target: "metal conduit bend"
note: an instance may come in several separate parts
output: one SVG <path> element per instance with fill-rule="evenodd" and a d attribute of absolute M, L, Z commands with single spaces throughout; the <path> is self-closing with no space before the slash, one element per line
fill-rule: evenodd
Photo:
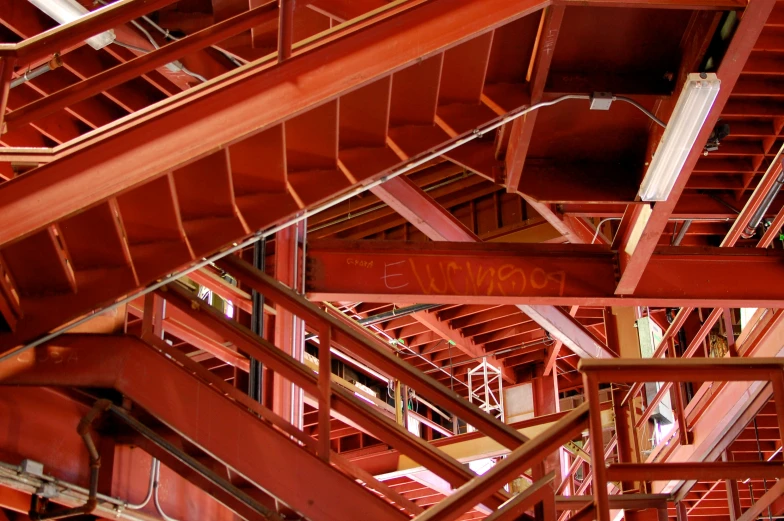
<path fill-rule="evenodd" d="M 68 518 L 93 513 L 98 505 L 97 493 L 99 472 L 101 463 L 100 455 L 90 434 L 90 427 L 97 418 L 111 407 L 111 401 L 104 399 L 96 401 L 93 407 L 80 421 L 76 430 L 83 440 L 90 456 L 90 464 L 91 472 L 88 498 L 84 505 L 71 508 L 60 508 L 47 512 L 46 508 L 48 501 L 43 501 L 36 493 L 32 497 L 29 515 L 32 520 L 37 521 Z"/>

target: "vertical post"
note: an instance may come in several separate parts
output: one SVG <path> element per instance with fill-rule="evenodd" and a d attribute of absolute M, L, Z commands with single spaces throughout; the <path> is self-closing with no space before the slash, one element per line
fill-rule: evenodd
<path fill-rule="evenodd" d="M 409 401 L 409 389 L 407 385 L 402 385 L 401 397 L 402 399 L 402 418 L 403 422 L 402 425 L 407 431 L 409 427 L 409 411 L 408 407 Z"/>
<path fill-rule="evenodd" d="M 262 338 L 264 335 L 264 296 L 252 288 L 251 293 L 252 312 L 251 315 L 251 331 Z M 262 366 L 261 362 L 251 357 L 249 370 L 248 395 L 254 400 L 260 403 L 262 402 Z M 266 249 L 266 239 L 262 238 L 254 244 L 253 257 L 253 266 L 263 272 L 265 271 Z"/>
<path fill-rule="evenodd" d="M 554 371 L 547 375 L 543 375 L 533 379 L 532 387 L 534 402 L 534 416 L 541 416 L 560 412 L 559 395 L 557 377 Z M 562 477 L 561 472 L 562 463 L 561 460 L 561 451 L 559 450 L 554 453 L 547 456 L 544 461 L 544 475 L 550 472 L 555 472 L 555 478 L 553 483 L 556 488 L 561 484 Z"/>
<path fill-rule="evenodd" d="M 279 19 L 278 42 L 278 61 L 281 62 L 291 57 L 292 50 L 293 32 L 293 20 L 294 16 L 295 0 L 279 0 Z"/>
<path fill-rule="evenodd" d="M 147 293 L 144 298 L 144 305 L 142 323 L 142 339 L 152 336 L 159 339 L 163 337 L 163 324 L 165 309 L 165 303 L 163 299 L 153 293 Z"/>
<path fill-rule="evenodd" d="M 15 62 L 15 58 L 5 58 L 0 60 L 0 135 L 4 134 L 4 119 L 7 107 L 7 103 L 10 91 L 10 85 Z"/>
<path fill-rule="evenodd" d="M 728 348 L 728 352 L 731 357 L 738 357 L 737 347 L 735 341 L 733 326 L 732 321 L 732 314 L 730 308 L 724 308 L 723 312 L 723 316 L 725 328 L 727 339 Z"/>
<path fill-rule="evenodd" d="M 626 407 L 622 406 L 621 402 L 624 396 L 623 390 L 614 389 L 612 393 L 612 401 L 615 420 L 615 428 L 617 444 L 618 458 L 620 463 L 631 463 L 635 462 L 632 456 L 632 445 L 631 447 L 629 416 L 626 409 L 631 407 L 634 403 L 630 402 Z M 621 482 L 621 492 L 624 493 L 635 488 L 634 482 Z"/>
<path fill-rule="evenodd" d="M 275 262 L 276 278 L 282 283 L 296 291 L 300 291 L 301 277 L 299 273 L 300 263 L 300 248 L 299 239 L 301 231 L 301 225 L 295 224 L 278 232 L 275 237 Z M 304 338 L 302 321 L 290 311 L 277 304 L 276 310 L 275 333 L 275 345 L 298 361 L 302 361 Z M 273 411 L 296 427 L 301 428 L 302 422 L 302 410 L 301 389 L 277 373 L 274 374 Z"/>
<path fill-rule="evenodd" d="M 680 501 L 676 503 L 676 509 L 677 521 L 688 521 L 688 512 L 686 503 Z"/>
<path fill-rule="evenodd" d="M 590 410 L 590 419 L 589 430 L 592 458 L 592 485 L 597 521 L 611 521 L 610 515 L 605 463 L 604 458 L 603 435 L 598 382 L 592 374 L 587 373 L 583 375 L 584 389 Z"/>
<path fill-rule="evenodd" d="M 331 345 L 331 327 L 326 323 L 321 326 L 319 336 L 319 377 L 318 381 L 320 394 L 319 399 L 318 422 L 319 420 L 318 439 L 319 442 L 318 447 L 319 457 L 326 462 L 329 462 L 330 456 L 331 385 L 331 374 L 332 376 L 330 347 Z"/>
<path fill-rule="evenodd" d="M 778 370 L 771 373 L 771 381 L 773 388 L 774 394 L 775 408 L 777 416 L 781 442 L 784 447 L 784 371 Z"/>
<path fill-rule="evenodd" d="M 635 426 L 637 421 L 636 416 L 635 396 L 631 396 L 627 404 L 630 417 L 629 420 L 631 426 Z M 639 438 L 639 430 L 635 428 L 632 429 L 633 434 L 634 452 L 637 458 L 641 458 L 642 451 Z M 639 493 L 645 493 L 647 489 L 647 484 L 643 481 L 639 481 Z"/>
<path fill-rule="evenodd" d="M 607 342 L 607 347 L 612 351 L 620 356 L 622 356 L 621 352 L 617 317 L 614 315 L 612 307 L 605 307 L 603 312 Z"/>
<path fill-rule="evenodd" d="M 399 380 L 395 379 L 394 384 L 395 415 L 396 421 L 399 425 L 404 425 L 403 411 L 401 407 L 402 395 L 402 385 Z"/>
<path fill-rule="evenodd" d="M 683 393 L 682 384 L 678 382 L 673 382 L 670 388 L 672 404 L 678 424 L 678 429 L 679 441 L 681 445 L 688 445 L 692 443 L 693 437 L 689 430 L 685 413 L 685 405 L 683 397 Z M 670 345 L 671 356 L 676 359 L 674 344 Z"/>
<path fill-rule="evenodd" d="M 732 521 L 736 521 L 741 517 L 742 513 L 739 494 L 739 489 L 737 481 L 733 479 L 728 479 L 724 481 L 726 486 L 730 520 Z M 730 459 L 727 451 L 723 451 L 721 456 L 723 462 L 728 462 Z"/>

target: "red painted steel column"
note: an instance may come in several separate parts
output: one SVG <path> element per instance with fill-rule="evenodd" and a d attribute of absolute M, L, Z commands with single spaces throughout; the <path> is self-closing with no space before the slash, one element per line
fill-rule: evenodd
<path fill-rule="evenodd" d="M 594 375 L 584 373 L 583 378 L 585 395 L 590 408 L 590 439 L 592 458 L 592 485 L 597 521 L 610 521 L 609 498 L 607 488 L 607 471 L 603 457 L 604 451 L 603 435 L 600 400 L 599 395 L 599 383 Z"/>
<path fill-rule="evenodd" d="M 737 480 L 731 479 L 727 479 L 725 482 L 727 494 L 730 521 L 736 521 L 741 517 L 742 513 L 740 502 L 739 491 Z M 722 453 L 722 461 L 726 462 L 730 460 L 727 451 Z"/>
<path fill-rule="evenodd" d="M 560 412 L 557 377 L 553 371 L 549 374 L 538 377 L 533 380 L 534 414 L 538 416 Z M 539 480 L 549 473 L 554 472 L 553 488 L 557 488 L 561 482 L 561 456 L 562 452 L 559 448 L 544 459 L 543 463 L 533 469 L 534 480 Z M 545 521 L 555 521 L 555 509 L 549 507 L 547 501 L 536 504 L 535 510 L 536 518 Z"/>
<path fill-rule="evenodd" d="M 617 449 L 620 463 L 631 463 L 635 462 L 632 456 L 632 441 L 630 435 L 630 420 L 628 410 L 634 404 L 621 405 L 624 395 L 623 390 L 613 390 L 612 398 L 613 410 L 615 418 Z M 622 492 L 634 489 L 634 482 L 626 482 L 621 483 Z"/>
<path fill-rule="evenodd" d="M 0 59 L 0 135 L 4 134 L 4 120 L 10 88 L 10 83 L 13 71 L 15 60 L 11 58 Z"/>
<path fill-rule="evenodd" d="M 725 106 L 747 60 L 775 4 L 775 0 L 757 0 L 748 4 L 726 53 L 717 70 L 718 77 L 721 81 L 721 90 L 696 140 L 695 144 L 679 174 L 674 186 L 666 201 L 658 202 L 655 206 L 639 205 L 638 214 L 629 220 L 633 223 L 629 230 L 635 230 L 620 246 L 620 265 L 622 274 L 616 290 L 616 294 L 631 294 L 635 291 L 674 209 L 698 160 L 702 155 L 702 148 L 720 117 Z"/>
<path fill-rule="evenodd" d="M 294 14 L 296 0 L 279 0 L 279 18 L 278 41 L 278 61 L 281 62 L 291 57 L 292 50 Z"/>
<path fill-rule="evenodd" d="M 538 417 L 543 415 L 554 414 L 560 412 L 557 378 L 552 371 L 550 374 L 537 377 L 533 381 L 534 414 Z M 561 481 L 561 471 L 560 450 L 545 458 L 545 474 L 554 470 L 555 474 L 554 484 L 557 488 Z"/>
<path fill-rule="evenodd" d="M 296 291 L 301 292 L 302 271 L 301 256 L 302 251 L 300 243 L 304 227 L 301 223 L 289 227 L 277 233 L 275 239 L 275 276 L 281 282 Z M 304 332 L 304 322 L 282 306 L 276 305 L 275 336 L 275 345 L 283 351 L 299 361 L 303 360 Z M 302 428 L 302 408 L 301 389 L 288 380 L 278 374 L 274 374 L 272 403 L 273 411 L 296 426 Z"/>

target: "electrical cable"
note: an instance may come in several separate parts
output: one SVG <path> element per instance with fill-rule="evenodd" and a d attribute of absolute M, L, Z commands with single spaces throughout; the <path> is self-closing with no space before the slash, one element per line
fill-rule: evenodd
<path fill-rule="evenodd" d="M 596 227 L 596 231 L 590 244 L 594 244 L 600 232 L 601 226 L 606 222 L 613 220 L 621 220 L 621 218 L 613 217 L 607 217 L 609 218 L 602 219 L 598 224 Z"/>
<path fill-rule="evenodd" d="M 636 101 L 630 98 L 623 96 L 613 96 L 613 101 L 622 101 L 632 105 L 638 109 L 646 115 L 662 128 L 666 128 L 666 124 L 651 112 Z"/>
<path fill-rule="evenodd" d="M 142 15 L 141 18 L 162 34 L 166 39 L 174 41 L 181 39 L 171 34 L 169 30 L 163 28 L 146 15 Z M 248 61 L 236 56 L 221 48 L 213 45 L 211 47 L 222 54 L 238 67 L 248 63 Z M 132 21 L 136 27 L 143 31 L 148 37 L 149 40 L 151 37 L 148 32 L 143 29 L 136 23 Z M 104 0 L 94 0 L 103 5 L 108 5 Z M 159 48 L 157 44 L 153 43 L 156 48 Z"/>
<path fill-rule="evenodd" d="M 147 49 L 145 49 L 140 47 L 115 40 L 112 43 L 125 48 L 139 52 L 146 53 L 151 52 Z"/>
<path fill-rule="evenodd" d="M 126 503 L 125 508 L 132 510 L 139 510 L 145 507 L 149 502 L 152 498 L 155 488 L 155 483 L 156 479 L 155 476 L 156 464 L 157 460 L 155 458 L 151 458 L 151 464 L 150 475 L 147 494 L 145 498 L 142 502 L 138 504 Z"/>
<path fill-rule="evenodd" d="M 177 521 L 176 519 L 169 516 L 164 513 L 160 504 L 159 497 L 160 475 L 160 461 L 156 459 L 154 460 L 155 466 L 155 472 L 154 495 L 154 503 L 156 508 L 158 512 L 165 521 Z"/>
<path fill-rule="evenodd" d="M 167 67 L 172 67 L 183 72 L 188 75 L 204 83 L 208 81 L 204 76 L 193 72 L 188 69 L 179 61 L 176 60 L 167 64 Z M 156 50 L 160 49 L 160 45 L 155 40 L 149 32 L 140 24 L 135 20 L 130 20 L 130 23 L 145 35 L 147 39 Z M 140 51 L 146 54 L 150 52 L 149 50 L 145 50 L 138 47 L 133 46 L 134 50 Z M 123 47 L 132 48 L 129 44 L 121 44 L 115 41 L 115 43 Z M 95 1 L 105 6 L 109 4 L 103 0 L 97 0 Z M 168 35 L 168 30 L 164 32 Z"/>

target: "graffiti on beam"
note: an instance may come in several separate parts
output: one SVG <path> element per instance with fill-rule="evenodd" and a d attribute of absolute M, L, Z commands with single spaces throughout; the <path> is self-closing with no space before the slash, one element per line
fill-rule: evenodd
<path fill-rule="evenodd" d="M 450 295 L 522 296 L 533 293 L 541 292 L 553 295 L 563 296 L 566 282 L 566 271 L 547 271 L 540 267 L 531 267 L 527 269 L 510 263 L 502 264 L 497 267 L 474 263 L 468 260 L 460 261 L 445 261 L 418 263 L 412 258 L 408 258 L 408 265 L 420 291 L 425 295 Z M 382 278 L 388 289 L 397 289 L 407 286 L 409 282 L 401 282 L 407 278 L 404 272 L 405 260 L 391 263 L 385 263 Z"/>

